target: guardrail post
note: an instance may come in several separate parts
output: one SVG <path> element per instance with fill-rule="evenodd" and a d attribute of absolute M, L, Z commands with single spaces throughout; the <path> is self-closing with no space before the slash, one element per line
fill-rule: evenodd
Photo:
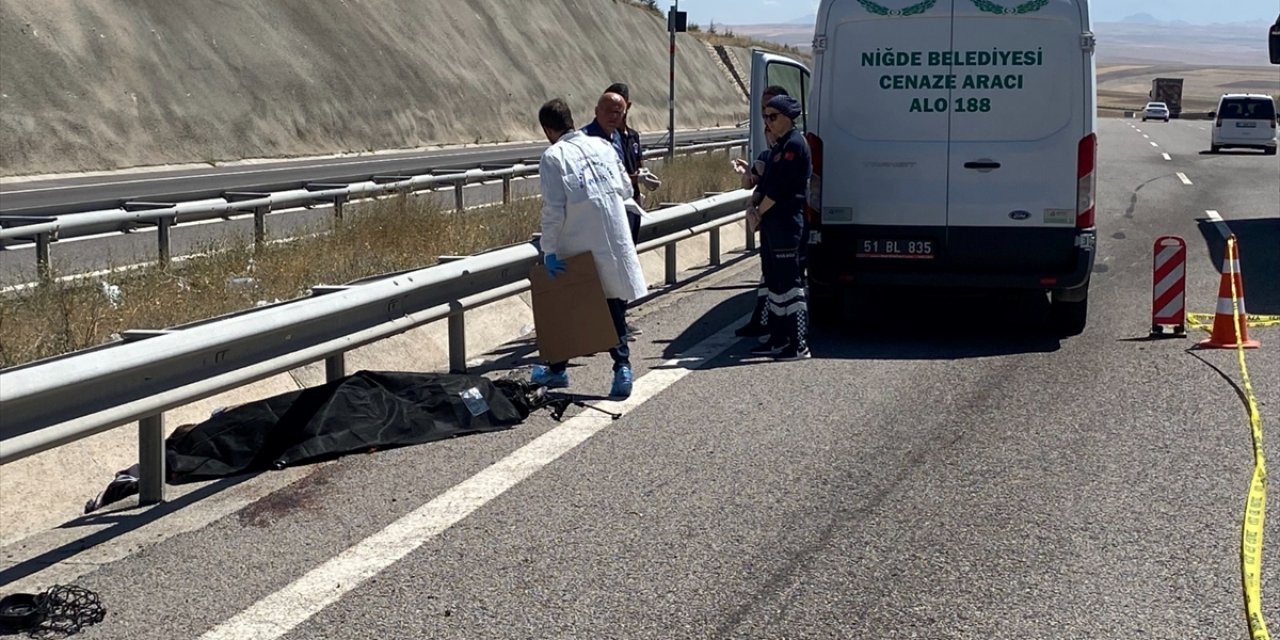
<path fill-rule="evenodd" d="M 664 248 L 665 260 L 665 284 L 670 285 L 676 284 L 677 280 L 677 254 L 677 243 L 674 242 L 669 244 Z"/>
<path fill-rule="evenodd" d="M 165 480 L 166 474 L 165 463 L 164 428 L 163 414 L 143 418 L 139 423 L 139 451 L 140 471 L 139 484 L 140 496 L 139 501 L 141 505 L 155 504 L 163 501 L 165 496 Z"/>
<path fill-rule="evenodd" d="M 157 220 L 157 229 L 159 265 L 163 268 L 167 268 L 171 262 L 171 227 L 174 222 L 174 217 L 162 217 Z"/>
<path fill-rule="evenodd" d="M 269 206 L 254 208 L 254 239 L 255 251 L 260 251 L 265 247 L 267 233 L 266 226 L 266 215 L 270 210 Z"/>
<path fill-rule="evenodd" d="M 467 369 L 466 356 L 465 312 L 459 307 L 455 312 L 448 316 L 448 332 L 450 373 L 465 373 Z"/>
<path fill-rule="evenodd" d="M 719 227 L 709 230 L 709 263 L 711 267 L 721 266 L 720 229 Z"/>
<path fill-rule="evenodd" d="M 340 225 L 344 218 L 344 208 L 347 198 L 346 196 L 339 196 L 334 198 L 333 205 L 333 218 L 336 225 Z"/>
<path fill-rule="evenodd" d="M 37 272 L 38 280 L 43 283 L 49 283 L 52 279 L 52 272 L 50 250 L 51 238 L 51 234 L 47 233 L 36 234 L 35 240 L 36 246 Z"/>
<path fill-rule="evenodd" d="M 462 212 L 465 211 L 464 187 L 467 180 L 463 177 L 459 177 L 454 183 L 455 201 L 455 207 L 458 212 Z"/>
<path fill-rule="evenodd" d="M 503 204 L 508 206 L 511 202 L 512 194 L 512 176 L 508 175 L 504 175 L 502 179 L 503 183 L 502 186 Z"/>
<path fill-rule="evenodd" d="M 326 377 L 326 381 L 331 382 L 342 378 L 346 376 L 345 369 L 345 353 L 339 353 L 328 357 L 325 361 Z"/>

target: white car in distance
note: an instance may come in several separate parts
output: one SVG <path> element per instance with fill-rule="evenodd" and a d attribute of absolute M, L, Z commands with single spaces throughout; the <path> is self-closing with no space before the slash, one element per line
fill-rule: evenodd
<path fill-rule="evenodd" d="M 1148 102 L 1144 109 L 1142 117 L 1143 122 L 1150 120 L 1161 120 L 1168 123 L 1170 117 L 1170 113 L 1167 105 L 1163 102 Z"/>

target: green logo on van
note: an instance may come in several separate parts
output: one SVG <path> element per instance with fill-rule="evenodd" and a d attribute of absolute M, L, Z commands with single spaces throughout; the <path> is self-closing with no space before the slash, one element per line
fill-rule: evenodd
<path fill-rule="evenodd" d="M 1015 7 L 1005 7 L 989 0 L 970 0 L 975 6 L 982 11 L 999 15 L 1017 15 L 1035 12 L 1040 10 L 1048 4 L 1050 0 L 1030 0 Z"/>
<path fill-rule="evenodd" d="M 876 15 L 885 16 L 909 16 L 921 14 L 932 8 L 936 4 L 936 0 L 925 0 L 901 9 L 891 9 L 877 3 L 872 0 L 857 0 L 868 12 Z"/>

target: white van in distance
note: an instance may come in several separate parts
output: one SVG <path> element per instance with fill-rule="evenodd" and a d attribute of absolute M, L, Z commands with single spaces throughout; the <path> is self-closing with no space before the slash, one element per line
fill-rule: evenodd
<path fill-rule="evenodd" d="M 1067 333 L 1080 333 L 1086 324 L 1089 281 L 1095 254 L 1096 93 L 1092 35 L 1087 0 L 824 0 L 819 7 L 814 43 L 815 70 L 811 79 L 804 66 L 785 58 L 758 53 L 753 63 L 751 127 L 760 130 L 759 95 L 764 86 L 794 83 L 806 106 L 803 124 L 814 156 L 808 267 L 811 303 L 815 316 L 835 306 L 855 287 L 883 285 L 1024 288 L 1048 291 L 1055 321 Z M 760 145 L 763 137 L 753 130 L 753 140 Z"/>

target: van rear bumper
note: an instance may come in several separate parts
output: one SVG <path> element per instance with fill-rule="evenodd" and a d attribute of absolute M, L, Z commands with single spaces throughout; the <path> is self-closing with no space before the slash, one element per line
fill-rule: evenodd
<path fill-rule="evenodd" d="M 919 260 L 899 261 L 868 261 L 855 259 L 848 247 L 827 243 L 828 234 L 824 233 L 822 243 L 811 246 L 808 270 L 811 283 L 823 287 L 874 286 L 918 286 L 922 287 L 1066 290 L 1078 289 L 1087 285 L 1094 266 L 1097 242 L 1096 229 L 1074 230 L 1074 246 L 1063 255 L 1067 258 L 1052 265 L 1037 265 L 1026 268 L 1013 259 L 1001 268 L 977 268 L 967 265 Z M 1036 248 L 1033 244 L 1023 247 L 1033 256 Z"/>

